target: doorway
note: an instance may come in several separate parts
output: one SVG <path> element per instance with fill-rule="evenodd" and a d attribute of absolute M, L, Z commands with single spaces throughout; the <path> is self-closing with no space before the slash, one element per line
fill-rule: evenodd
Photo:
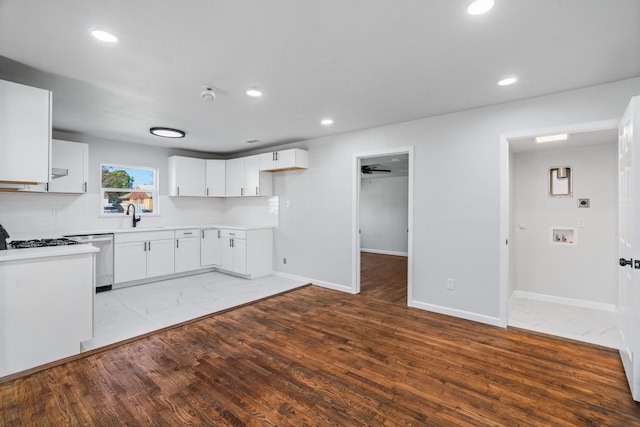
<path fill-rule="evenodd" d="M 398 150 L 387 150 L 355 154 L 354 159 L 354 271 L 354 278 L 357 294 L 406 306 L 411 294 L 412 205 L 413 192 L 412 179 L 412 147 Z"/>
<path fill-rule="evenodd" d="M 505 196 L 505 177 L 507 182 L 506 201 L 501 210 L 507 220 L 502 222 L 506 238 L 502 253 L 501 286 L 505 326 L 512 326 L 616 348 L 619 340 L 616 312 L 617 301 L 616 269 L 614 264 L 617 220 L 617 124 L 612 121 L 556 129 L 547 129 L 503 138 L 507 166 L 502 183 L 501 196 Z M 571 192 L 557 196 L 552 190 L 558 169 L 568 166 Z M 567 141 L 541 144 L 535 142 L 534 136 L 569 133 Z"/>

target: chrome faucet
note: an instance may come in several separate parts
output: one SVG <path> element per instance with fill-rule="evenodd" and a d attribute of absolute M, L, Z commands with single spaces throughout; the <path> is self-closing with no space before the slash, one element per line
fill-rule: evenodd
<path fill-rule="evenodd" d="M 133 227 L 136 227 L 137 222 L 141 221 L 141 217 L 139 216 L 136 220 L 136 216 L 135 205 L 131 204 L 128 204 L 126 212 L 126 215 L 129 215 L 129 210 L 132 206 L 133 207 L 133 211 L 132 222 Z"/>

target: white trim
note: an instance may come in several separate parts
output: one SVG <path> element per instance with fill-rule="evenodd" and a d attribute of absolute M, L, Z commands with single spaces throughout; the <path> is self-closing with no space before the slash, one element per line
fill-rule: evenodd
<path fill-rule="evenodd" d="M 511 294 L 510 303 L 517 298 L 527 299 L 551 303 L 591 309 L 609 312 L 617 313 L 617 306 L 614 304 L 610 304 L 578 299 L 562 297 L 516 290 Z"/>
<path fill-rule="evenodd" d="M 274 271 L 270 274 L 277 276 L 305 282 L 322 287 L 338 291 L 347 292 L 345 293 L 356 294 L 351 287 L 323 281 L 313 279 L 281 272 L 277 271 Z"/>
<path fill-rule="evenodd" d="M 408 257 L 408 252 L 403 252 L 391 251 L 376 249 L 361 248 L 360 251 L 363 252 L 381 254 L 386 255 L 403 256 Z"/>
<path fill-rule="evenodd" d="M 532 137 L 542 134 L 589 132 L 614 129 L 618 129 L 619 119 L 609 119 L 601 121 L 591 122 L 515 132 L 500 135 L 500 230 L 499 249 L 500 257 L 499 278 L 500 282 L 499 287 L 500 302 L 499 300 L 500 324 L 506 327 L 508 320 L 509 290 L 509 245 L 504 243 L 510 238 L 510 225 L 511 221 L 510 212 L 509 184 L 510 156 L 509 139 Z"/>
<path fill-rule="evenodd" d="M 410 301 L 408 306 L 428 311 L 451 316 L 464 319 L 500 327 L 507 327 L 503 325 L 500 318 L 480 314 L 451 308 L 417 301 Z"/>
<path fill-rule="evenodd" d="M 360 188 L 361 182 L 360 171 L 361 159 L 366 158 L 384 156 L 396 154 L 408 154 L 408 245 L 407 250 L 408 262 L 407 289 L 408 301 L 411 300 L 413 293 L 413 270 L 412 266 L 413 250 L 413 229 L 414 183 L 414 146 L 405 147 L 390 148 L 358 153 L 353 153 L 352 186 L 352 285 L 350 292 L 357 294 L 360 292 L 360 236 L 359 232 L 360 202 Z"/>

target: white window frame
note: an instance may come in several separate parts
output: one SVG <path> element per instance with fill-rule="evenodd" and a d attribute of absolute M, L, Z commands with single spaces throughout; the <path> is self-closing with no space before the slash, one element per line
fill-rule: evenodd
<path fill-rule="evenodd" d="M 136 215 L 147 216 L 160 216 L 159 191 L 159 170 L 156 168 L 146 166 L 132 165 L 127 165 L 112 163 L 101 163 L 98 173 L 99 173 L 99 198 L 100 202 L 99 211 L 99 216 L 104 217 L 113 218 L 126 215 L 126 212 L 118 212 L 108 213 L 104 212 L 104 192 L 125 192 L 132 189 L 114 188 L 102 187 L 102 171 L 104 167 L 120 169 L 138 169 L 153 172 L 154 181 L 152 190 L 147 192 L 152 192 L 153 208 L 153 212 L 143 212 L 136 207 Z M 134 186 L 136 185 L 134 180 Z"/>

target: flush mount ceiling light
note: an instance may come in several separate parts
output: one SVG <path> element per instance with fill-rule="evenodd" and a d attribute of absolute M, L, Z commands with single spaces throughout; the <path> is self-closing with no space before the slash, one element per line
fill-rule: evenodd
<path fill-rule="evenodd" d="M 477 0 L 470 4 L 467 10 L 468 14 L 473 15 L 478 15 L 483 14 L 487 12 L 492 9 L 495 3 L 494 0 Z"/>
<path fill-rule="evenodd" d="M 553 135 L 541 136 L 535 138 L 536 143 L 556 142 L 560 141 L 564 141 L 568 139 L 568 134 L 564 133 L 566 134 L 557 134 Z"/>
<path fill-rule="evenodd" d="M 93 30 L 90 32 L 93 37 L 100 41 L 107 43 L 116 43 L 118 42 L 118 38 L 114 35 L 106 31 L 102 30 Z"/>
<path fill-rule="evenodd" d="M 324 118 L 326 119 L 322 119 L 320 123 L 325 126 L 328 126 L 333 124 L 334 122 L 334 120 L 330 118 Z"/>
<path fill-rule="evenodd" d="M 260 90 L 253 88 L 245 90 L 246 95 L 253 98 L 258 98 L 262 96 L 264 94 Z"/>
<path fill-rule="evenodd" d="M 258 143 L 260 141 L 257 139 L 249 139 L 245 141 L 245 143 L 250 144 Z"/>
<path fill-rule="evenodd" d="M 210 102 L 214 101 L 216 97 L 215 93 L 211 87 L 204 86 L 203 85 L 202 90 L 200 95 L 202 100 L 206 102 Z"/>
<path fill-rule="evenodd" d="M 150 127 L 150 133 L 156 136 L 168 138 L 182 138 L 185 136 L 185 132 L 177 129 L 162 127 Z"/>
<path fill-rule="evenodd" d="M 496 83 L 500 86 L 509 86 L 514 84 L 518 81 L 516 77 L 508 77 L 500 80 Z"/>

